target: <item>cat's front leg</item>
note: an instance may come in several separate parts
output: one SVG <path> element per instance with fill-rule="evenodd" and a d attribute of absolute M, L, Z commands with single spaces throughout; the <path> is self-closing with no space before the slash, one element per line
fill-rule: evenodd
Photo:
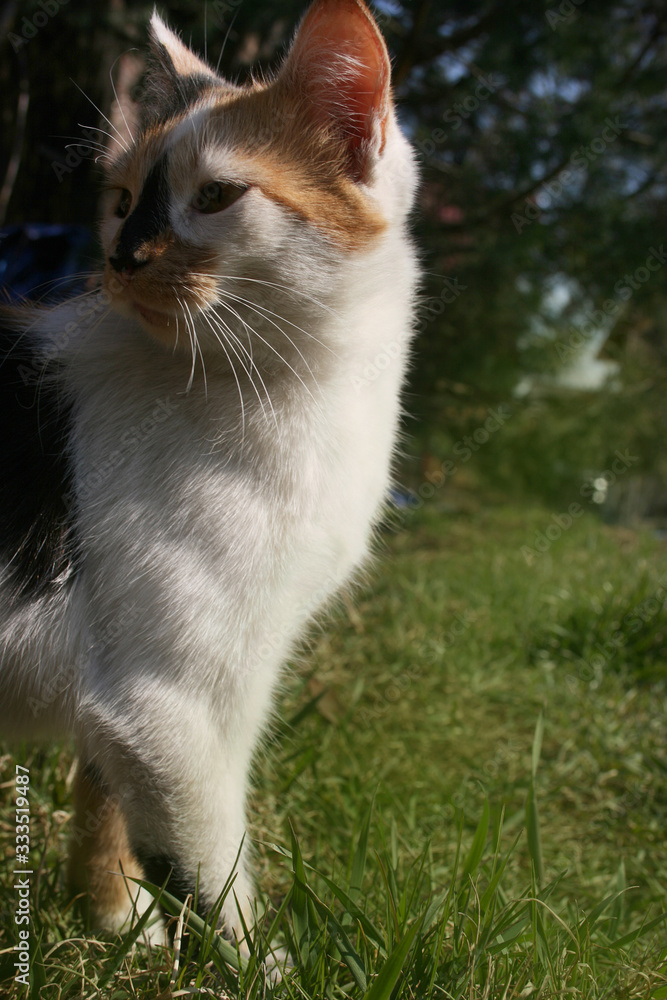
<path fill-rule="evenodd" d="M 246 776 L 252 745 L 247 727 L 231 711 L 227 717 L 213 708 L 210 698 L 162 688 L 148 692 L 146 685 L 141 691 L 124 692 L 125 715 L 120 712 L 118 698 L 90 698 L 83 707 L 86 754 L 120 804 L 126 822 L 129 845 L 148 879 L 160 886 L 169 875 L 168 890 L 181 899 L 197 894 L 197 909 L 204 915 L 231 883 L 221 911 L 221 925 L 226 933 L 243 937 L 239 909 L 247 925 L 252 923 L 253 886 L 247 871 L 244 812 Z"/>

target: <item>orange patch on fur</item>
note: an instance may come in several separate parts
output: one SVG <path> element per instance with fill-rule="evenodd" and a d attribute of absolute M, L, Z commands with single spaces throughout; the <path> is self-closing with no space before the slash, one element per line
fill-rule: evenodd
<path fill-rule="evenodd" d="M 136 878 L 144 878 L 143 872 L 129 847 L 125 820 L 115 799 L 109 796 L 79 768 L 76 778 L 74 791 L 75 819 L 71 842 L 68 875 L 70 889 L 75 893 L 86 893 L 89 915 L 94 926 L 113 929 L 121 923 L 123 914 L 129 914 L 132 905 L 130 895 L 136 895 L 136 884 L 126 882 L 120 874 L 121 866 L 125 875 Z"/>
<path fill-rule="evenodd" d="M 378 207 L 346 174 L 348 156 L 343 138 L 314 121 L 309 106 L 280 81 L 264 89 L 253 89 L 239 96 L 225 98 L 211 114 L 211 120 L 221 119 L 225 135 L 233 136 L 235 146 L 242 155 L 247 155 L 258 175 L 258 186 L 267 196 L 284 205 L 325 233 L 335 243 L 349 251 L 366 249 L 386 228 L 387 223 Z"/>

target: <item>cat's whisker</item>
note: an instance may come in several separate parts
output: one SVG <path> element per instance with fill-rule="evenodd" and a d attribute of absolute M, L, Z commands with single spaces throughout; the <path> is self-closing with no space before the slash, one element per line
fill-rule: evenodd
<path fill-rule="evenodd" d="M 231 292 L 223 292 L 223 295 L 228 295 L 232 297 L 240 303 L 257 310 L 261 309 L 277 319 L 288 324 L 298 331 L 311 339 L 334 356 L 337 354 L 327 345 L 308 331 L 305 330 L 297 324 L 283 316 L 258 303 L 254 303 L 250 300 Z M 287 336 L 282 328 L 278 327 L 285 336 Z M 294 345 L 296 350 L 300 350 Z M 266 319 L 270 319 L 267 315 Z"/>
<path fill-rule="evenodd" d="M 186 331 L 189 339 L 192 356 L 192 364 L 189 379 L 186 388 L 186 394 L 189 392 L 193 384 L 196 364 L 196 355 L 195 344 L 191 327 L 185 314 L 184 305 L 183 301 L 172 284 L 172 289 L 176 298 L 177 302 L 183 313 L 183 317 Z"/>
<path fill-rule="evenodd" d="M 85 126 L 80 123 L 76 123 L 82 128 L 85 128 L 101 132 L 101 133 L 106 135 L 113 141 L 119 144 L 124 150 L 124 151 L 130 153 L 128 148 L 123 141 L 104 129 L 94 126 Z"/>
<path fill-rule="evenodd" d="M 311 374 L 313 374 L 305 358 L 298 347 L 281 327 L 270 319 L 270 316 L 274 316 L 279 320 L 286 323 L 313 340 L 335 357 L 338 355 L 328 346 L 308 331 L 305 330 L 297 324 L 285 317 L 257 303 L 254 303 L 240 295 L 226 290 L 221 290 L 219 301 L 223 301 L 224 296 L 229 296 L 239 303 L 248 307 L 259 313 L 265 319 L 273 325 L 286 337 L 303 360 Z M 201 272 L 194 272 L 197 276 L 208 277 L 216 277 L 214 274 L 206 275 Z M 237 312 L 236 314 L 241 322 L 245 322 Z M 260 311 L 260 309 L 269 314 L 264 316 Z"/>
<path fill-rule="evenodd" d="M 215 310 L 212 305 L 205 311 L 210 323 L 210 314 L 212 314 L 215 324 L 224 337 L 233 353 L 238 359 L 252 386 L 262 410 L 264 411 L 264 403 L 252 377 L 252 371 L 254 367 L 261 383 L 267 400 L 270 405 L 270 397 L 260 371 L 254 362 L 252 356 L 230 327 Z M 249 367 L 244 362 L 242 354 L 248 359 Z M 242 351 L 240 355 L 237 350 Z"/>
<path fill-rule="evenodd" d="M 225 337 L 230 347 L 240 362 L 249 380 L 264 414 L 266 415 L 264 403 L 252 377 L 252 369 L 256 371 L 274 420 L 277 427 L 277 419 L 268 390 L 261 373 L 251 354 L 233 331 L 218 314 L 212 305 L 206 312 L 212 312 L 218 327 Z M 247 356 L 250 367 L 246 368 L 232 341 L 236 343 L 238 348 Z"/>
<path fill-rule="evenodd" d="M 254 358 L 253 349 L 253 343 L 251 333 L 252 333 L 251 329 L 241 315 L 227 303 L 227 309 L 233 316 L 237 318 L 239 322 L 244 328 L 248 343 L 248 348 L 243 348 L 252 363 Z M 239 342 L 241 344 L 240 338 L 236 335 L 234 335 Z M 220 317 L 218 318 L 222 321 Z"/>
<path fill-rule="evenodd" d="M 83 155 L 80 153 L 76 154 L 83 160 L 92 160 L 97 163 L 99 159 L 106 158 L 112 160 L 107 150 L 98 148 L 96 149 L 91 147 L 89 152 L 97 155 Z M 78 149 L 81 144 L 73 143 L 68 143 L 64 148 L 68 150 L 73 148 Z"/>
<path fill-rule="evenodd" d="M 40 309 L 36 309 L 36 313 L 32 322 L 25 324 L 17 334 L 15 340 L 12 344 L 5 352 L 5 357 L 9 357 L 16 349 L 20 348 L 24 339 L 30 339 L 29 335 L 41 321 L 42 317 Z M 79 301 L 96 293 L 98 289 L 94 289 L 71 297 L 67 300 L 68 303 Z M 111 308 L 108 308 L 103 315 L 107 316 Z M 48 356 L 51 352 L 47 350 L 44 355 Z M 0 360 L 0 366 L 4 363 Z M 44 295 L 49 294 L 45 291 Z M 43 284 L 48 284 L 51 282 L 47 282 Z"/>
<path fill-rule="evenodd" d="M 253 310 L 258 313 L 260 317 L 264 319 L 277 329 L 286 339 L 292 346 L 304 363 L 313 380 L 315 386 L 319 389 L 316 377 L 302 352 L 292 339 L 281 326 L 270 317 L 264 314 L 257 305 L 242 297 L 231 294 L 233 299 L 239 303 Z M 281 359 L 293 372 L 300 380 L 311 396 L 315 402 L 315 398 L 308 388 L 305 382 L 300 377 L 296 371 L 277 350 L 275 352 Z M 268 340 L 263 340 L 268 346 L 272 346 Z M 255 329 L 255 335 L 260 336 Z M 289 323 L 289 320 L 283 320 Z"/>
<path fill-rule="evenodd" d="M 116 64 L 122 57 L 126 53 L 121 53 L 114 61 L 109 72 L 109 76 L 115 99 L 121 116 L 126 127 L 131 146 L 134 145 L 134 137 L 128 123 L 123 110 L 122 105 L 119 99 L 113 77 L 113 71 Z"/>
<path fill-rule="evenodd" d="M 195 346 L 192 331 L 184 313 L 184 319 L 186 331 L 189 339 L 192 356 L 192 364 L 189 379 L 186 388 L 186 394 L 189 392 L 193 385 L 196 363 L 196 357 Z M 183 303 L 177 293 L 176 297 L 179 305 L 182 309 Z"/>
<path fill-rule="evenodd" d="M 231 371 L 235 380 L 238 392 L 241 410 L 241 448 L 245 439 L 245 408 L 243 394 L 236 369 L 223 341 L 218 333 L 215 329 L 211 320 L 206 311 L 203 311 L 202 314 L 206 320 L 219 343 L 228 360 Z"/>
<path fill-rule="evenodd" d="M 108 152 L 107 148 L 102 142 L 85 137 L 79 137 L 68 135 L 53 135 L 52 138 L 57 139 L 63 139 L 72 140 L 72 143 L 65 146 L 64 148 L 70 148 L 80 146 L 84 146 L 97 147 L 98 150 L 102 152 Z"/>
<path fill-rule="evenodd" d="M 320 409 L 319 403 L 301 376 L 276 348 L 254 328 L 251 327 L 253 335 L 259 340 L 264 343 L 295 376 L 302 385 L 310 397 L 317 408 Z M 226 308 L 231 312 L 232 310 L 224 300 L 220 300 L 218 304 Z M 317 383 L 313 374 L 306 362 L 306 364 L 317 387 Z"/>
<path fill-rule="evenodd" d="M 70 76 L 70 81 L 75 85 L 80 92 L 117 134 L 118 138 L 116 140 L 126 152 L 129 152 L 129 148 L 124 141 L 122 135 L 118 129 L 113 123 L 101 110 L 74 80 Z M 83 126 L 78 123 L 80 127 L 94 128 L 92 129 L 103 132 L 105 130 L 90 126 Z M 115 138 L 109 134 L 111 133 L 104 133 L 110 136 L 110 138 Z"/>
<path fill-rule="evenodd" d="M 96 275 L 100 272 L 92 271 L 83 271 L 81 272 L 75 272 L 59 278 L 50 279 L 35 286 L 31 290 L 31 294 L 33 294 L 41 289 L 45 289 L 38 302 L 57 286 L 91 277 Z M 89 294 L 98 291 L 97 287 L 76 294 L 69 297 L 67 301 L 72 301 Z"/>
<path fill-rule="evenodd" d="M 239 281 L 246 281 L 287 292 L 291 295 L 306 299 L 326 312 L 336 319 L 342 319 L 341 315 L 321 300 L 306 292 L 299 288 L 294 287 L 258 278 L 254 278 L 241 275 L 228 275 L 216 273 L 196 272 L 192 272 L 197 276 L 218 280 Z"/>
<path fill-rule="evenodd" d="M 234 334 L 240 345 L 242 346 L 252 365 L 260 375 L 259 369 L 254 360 L 254 355 L 252 329 L 239 313 L 227 302 L 227 309 L 232 315 L 238 319 L 239 323 L 243 326 L 248 346 L 243 345 L 238 334 Z"/>
<path fill-rule="evenodd" d="M 38 417 L 39 420 L 39 400 L 41 399 L 42 391 L 47 381 L 47 374 L 49 374 L 49 382 L 54 381 L 50 370 L 50 365 L 52 358 L 51 352 L 47 351 L 44 356 L 42 366 L 37 374 L 36 391 L 36 402 Z M 76 354 L 81 353 L 86 341 L 96 332 L 100 325 L 107 317 L 111 311 L 111 307 L 108 307 L 97 320 L 94 325 L 87 330 L 85 339 L 77 344 Z M 38 317 L 35 322 L 25 329 L 17 340 L 18 347 L 18 341 L 23 337 L 33 328 L 40 318 Z"/>
<path fill-rule="evenodd" d="M 181 302 L 182 307 L 185 311 L 186 317 L 186 322 L 189 322 L 192 330 L 192 335 L 196 351 L 198 352 L 201 360 L 204 383 L 205 399 L 208 399 L 206 370 L 204 358 L 197 335 L 195 323 L 191 312 L 187 302 L 183 299 Z"/>
<path fill-rule="evenodd" d="M 220 65 L 225 48 L 231 32 L 233 26 L 238 15 L 238 9 L 234 14 L 234 15 L 230 23 L 223 41 L 216 66 L 215 73 L 218 74 Z"/>

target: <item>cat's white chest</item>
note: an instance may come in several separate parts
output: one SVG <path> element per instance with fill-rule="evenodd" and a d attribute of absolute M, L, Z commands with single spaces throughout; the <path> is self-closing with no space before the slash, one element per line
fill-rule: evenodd
<path fill-rule="evenodd" d="M 327 601 L 365 557 L 371 526 L 386 491 L 397 416 L 397 392 L 380 381 L 361 394 L 346 374 L 317 402 L 306 394 L 281 405 L 278 399 L 271 419 L 257 407 L 245 414 L 242 425 L 229 385 L 209 381 L 206 393 L 179 394 L 158 383 L 143 403 L 122 407 L 110 388 L 90 395 L 88 412 L 82 411 L 77 443 L 85 602 L 94 628 L 103 635 L 119 617 L 127 622 L 114 641 L 114 669 L 130 670 L 155 653 L 140 641 L 146 622 L 162 621 L 160 670 L 176 677 L 185 662 L 199 662 L 202 677 L 238 675 L 255 670 L 257 662 L 272 674 L 313 612 Z"/>

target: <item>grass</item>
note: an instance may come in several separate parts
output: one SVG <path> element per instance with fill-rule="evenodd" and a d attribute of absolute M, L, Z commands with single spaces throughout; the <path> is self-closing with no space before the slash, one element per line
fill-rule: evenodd
<path fill-rule="evenodd" d="M 588 514 L 575 521 L 541 554 L 533 542 L 552 522 L 548 509 L 493 507 L 475 512 L 443 513 L 435 499 L 387 535 L 369 583 L 313 634 L 309 652 L 286 678 L 277 725 L 257 765 L 250 811 L 257 869 L 266 904 L 246 962 L 196 920 L 176 971 L 171 949 L 133 947 L 133 934 L 117 939 L 88 936 L 63 887 L 71 804 L 72 748 L 5 748 L 2 794 L 11 817 L 15 763 L 31 767 L 31 848 L 40 868 L 31 885 L 34 922 L 32 997 L 182 997 L 207 988 L 216 997 L 363 998 L 445 998 L 511 1000 L 517 997 L 658 1000 L 667 998 L 667 819 L 665 715 L 667 687 L 664 545 L 647 532 L 609 527 Z M 0 891 L 3 932 L 0 987 L 12 996 L 15 893 L 7 877 Z M 288 950 L 293 966 L 279 983 L 267 978 L 263 960 L 276 945 Z M 3 821 L 7 857 L 13 865 L 13 827 Z M 182 901 L 166 900 L 176 915 Z"/>

